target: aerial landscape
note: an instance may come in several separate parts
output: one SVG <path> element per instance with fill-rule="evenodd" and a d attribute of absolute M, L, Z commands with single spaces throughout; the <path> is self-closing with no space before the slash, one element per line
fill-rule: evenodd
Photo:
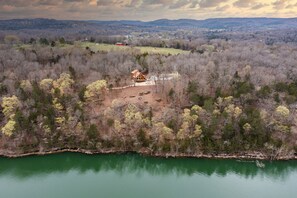
<path fill-rule="evenodd" d="M 28 197 L 164 197 L 293 197 L 297 194 L 296 184 L 297 180 L 297 0 L 107 0 L 29 0 L 2 0 L 0 4 L 0 196 L 13 198 Z"/>

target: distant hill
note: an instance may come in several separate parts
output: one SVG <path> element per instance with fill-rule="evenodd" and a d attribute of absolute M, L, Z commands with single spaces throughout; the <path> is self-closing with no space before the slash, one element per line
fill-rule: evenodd
<path fill-rule="evenodd" d="M 58 20 L 52 19 L 44 19 L 38 18 L 36 19 L 20 19 L 4 20 L 0 20 L 0 30 L 13 30 L 32 29 L 40 30 L 49 29 L 62 29 L 73 28 L 79 26 L 85 26 L 89 25 L 88 23 L 81 21 Z"/>
<path fill-rule="evenodd" d="M 112 27 L 133 26 L 138 28 L 145 27 L 153 28 L 157 26 L 166 28 L 167 27 L 199 28 L 214 29 L 254 30 L 280 29 L 297 28 L 297 18 L 212 18 L 214 19 L 199 20 L 187 19 L 183 19 L 173 20 L 163 19 L 152 21 L 146 22 L 129 20 L 115 21 L 98 21 L 94 20 L 86 21 L 59 20 L 49 19 L 20 19 L 4 20 L 0 20 L 0 30 L 13 30 L 34 29 L 38 30 L 55 29 L 68 29 L 81 27 L 86 28 L 101 28 L 105 26 Z"/>
<path fill-rule="evenodd" d="M 265 28 L 263 29 L 270 28 L 274 28 L 272 29 L 281 28 L 295 28 L 297 24 L 297 18 L 290 18 L 286 19 L 282 18 L 212 18 L 214 19 L 198 20 L 183 19 L 175 20 L 160 20 L 149 22 L 148 23 L 152 25 L 165 26 L 186 26 L 184 27 L 190 26 L 198 28 L 216 29 L 245 28 Z"/>
<path fill-rule="evenodd" d="M 136 21 L 89 21 L 89 22 L 98 24 L 113 25 L 126 25 L 145 26 L 174 27 L 193 27 L 197 28 L 218 29 L 227 29 L 234 28 L 238 29 L 242 28 L 247 29 L 251 29 L 256 28 L 265 29 L 270 28 L 268 29 L 291 28 L 297 28 L 297 18 L 215 18 L 211 19 L 202 20 L 186 19 L 181 19 L 175 20 L 161 19 L 153 21 L 146 22 Z"/>

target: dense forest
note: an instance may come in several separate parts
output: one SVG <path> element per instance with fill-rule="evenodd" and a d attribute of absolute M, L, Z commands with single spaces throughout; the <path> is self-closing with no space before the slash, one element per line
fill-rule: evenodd
<path fill-rule="evenodd" d="M 155 46 L 155 47 L 164 46 L 184 49 L 193 46 L 192 41 L 197 40 L 210 40 L 217 39 L 239 41 L 256 41 L 270 45 L 281 43 L 297 43 L 297 18 L 221 18 L 201 20 L 184 19 L 172 20 L 162 19 L 148 22 L 123 20 L 124 21 L 82 21 L 62 20 L 46 19 L 22 19 L 0 20 L 0 40 L 4 40 L 5 36 L 10 34 L 18 36 L 21 42 L 28 43 L 37 38 L 42 38 L 46 37 L 49 40 L 56 40 L 62 37 L 66 39 L 68 42 L 88 39 L 88 40 L 97 42 L 114 44 L 115 42 L 124 40 L 131 44 Z"/>
<path fill-rule="evenodd" d="M 197 38 L 189 39 L 180 38 L 164 39 L 139 38 L 129 42 L 134 46 L 170 47 L 188 50 L 189 53 L 175 55 L 154 53 L 143 53 L 139 50 L 134 49 L 115 51 L 93 51 L 87 47 L 83 47 L 70 38 L 58 37 L 49 38 L 41 37 L 30 38 L 4 34 L 0 46 L 0 127 L 2 132 L 0 136 L 0 153 L 4 155 L 8 153 L 21 153 L 45 151 L 56 149 L 85 149 L 91 151 L 101 151 L 105 150 L 147 152 L 154 154 L 184 154 L 191 155 L 203 153 L 208 154 L 236 154 L 254 152 L 260 152 L 272 158 L 283 156 L 295 156 L 297 152 L 296 110 L 297 106 L 297 46 L 290 42 L 260 42 L 256 39 Z M 157 80 L 155 86 L 149 87 L 149 91 L 140 91 L 132 94 L 134 88 L 124 89 L 114 89 L 131 84 L 130 73 L 135 69 L 145 71 L 150 75 L 158 76 L 175 73 L 179 76 L 170 80 Z M 118 42 L 124 37 L 114 37 L 100 36 L 90 42 Z M 153 98 L 151 103 L 140 99 L 149 93 Z M 127 93 L 126 97 L 120 98 Z"/>

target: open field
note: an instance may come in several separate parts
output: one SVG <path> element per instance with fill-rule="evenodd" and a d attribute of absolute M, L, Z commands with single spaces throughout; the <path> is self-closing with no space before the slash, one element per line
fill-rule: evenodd
<path fill-rule="evenodd" d="M 51 46 L 49 45 L 33 44 L 15 44 L 12 46 L 16 49 L 33 49 L 31 48 L 35 46 L 39 47 L 42 47 Z M 69 49 L 74 47 L 74 45 L 68 44 L 63 44 L 57 43 L 56 42 L 55 47 L 62 49 Z M 1 48 L 1 44 L 0 46 Z"/>
<path fill-rule="evenodd" d="M 131 49 L 138 50 L 142 53 L 157 54 L 167 55 L 171 55 L 186 54 L 191 52 L 189 51 L 171 48 L 148 47 L 136 46 L 118 46 L 111 44 L 94 43 L 88 42 L 75 42 L 75 44 L 74 45 L 66 44 L 62 44 L 56 43 L 56 47 L 63 48 L 61 49 L 71 48 L 75 46 L 84 48 L 89 47 L 92 51 L 96 52 L 101 51 L 109 52 L 110 51 L 120 51 L 127 50 Z M 22 48 L 25 49 L 30 48 L 33 46 L 30 44 L 18 44 L 14 46 L 14 47 L 18 49 Z M 41 44 L 36 44 L 39 45 Z"/>
<path fill-rule="evenodd" d="M 170 55 L 185 54 L 190 52 L 188 51 L 178 49 L 170 48 L 166 48 L 148 47 L 140 47 L 122 46 L 118 46 L 110 44 L 103 44 L 87 42 L 81 42 L 75 44 L 84 47 L 88 47 L 93 51 L 115 51 L 119 50 L 136 49 L 141 51 L 141 53 L 145 53 L 146 52 L 150 54 L 165 54 L 163 55 L 172 54 Z"/>

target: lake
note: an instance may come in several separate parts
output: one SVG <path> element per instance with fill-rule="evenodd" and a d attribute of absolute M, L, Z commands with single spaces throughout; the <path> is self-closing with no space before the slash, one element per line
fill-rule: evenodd
<path fill-rule="evenodd" d="M 87 197 L 106 198 L 155 198 L 159 197 L 182 198 L 198 197 L 205 198 L 228 198 L 232 197 L 249 198 L 291 198 L 297 196 L 297 161 L 280 161 L 272 162 L 264 161 L 265 167 L 261 168 L 257 167 L 255 161 L 250 161 L 198 159 L 166 159 L 140 156 L 135 154 L 115 155 L 86 155 L 74 153 L 66 153 L 44 156 L 36 156 L 14 159 L 0 158 L 0 198 L 83 198 Z"/>

